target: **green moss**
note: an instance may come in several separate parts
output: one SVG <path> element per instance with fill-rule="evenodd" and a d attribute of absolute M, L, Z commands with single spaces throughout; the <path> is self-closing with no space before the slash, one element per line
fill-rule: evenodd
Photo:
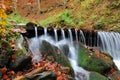
<path fill-rule="evenodd" d="M 9 21 L 13 21 L 17 23 L 17 24 L 21 23 L 25 23 L 24 24 L 28 22 L 29 21 L 25 18 L 21 16 L 19 12 L 15 13 L 13 13 L 8 16 L 8 20 L 7 24 L 8 22 L 7 26 L 11 26 L 11 23 L 10 25 Z"/>
<path fill-rule="evenodd" d="M 106 77 L 96 72 L 91 72 L 90 75 L 89 80 L 108 80 Z"/>
<path fill-rule="evenodd" d="M 108 62 L 105 60 L 101 58 L 96 57 L 96 55 L 95 54 L 91 52 L 83 46 L 81 45 L 78 53 L 78 57 L 79 57 L 78 61 L 78 65 L 82 67 L 87 70 L 94 71 L 98 72 L 103 74 L 104 73 L 107 71 L 109 71 L 110 68 L 113 64 L 113 62 L 110 63 L 110 61 Z"/>

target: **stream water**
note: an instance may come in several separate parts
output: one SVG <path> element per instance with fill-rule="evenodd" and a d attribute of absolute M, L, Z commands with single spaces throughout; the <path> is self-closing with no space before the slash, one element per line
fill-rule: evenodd
<path fill-rule="evenodd" d="M 57 29 L 54 29 L 54 37 L 49 35 L 48 36 L 47 29 L 48 28 L 44 28 L 44 33 L 43 35 L 38 37 L 37 32 L 37 28 L 35 28 L 35 31 L 36 37 L 30 39 L 29 42 L 30 42 L 29 47 L 30 50 L 33 54 L 33 59 L 37 59 L 39 61 L 41 57 L 40 51 L 39 51 L 40 49 L 42 40 L 45 40 L 61 49 L 62 50 L 61 46 L 68 45 L 69 47 L 69 54 L 68 58 L 74 70 L 76 77 L 75 75 L 75 80 L 89 80 L 89 72 L 85 70 L 79 66 L 78 65 L 77 60 L 78 46 L 73 44 L 73 35 L 71 29 L 68 29 L 68 38 L 66 38 L 65 33 L 65 32 L 62 28 L 61 31 L 61 38 L 59 41 L 58 38 Z M 120 41 L 119 43 L 120 38 L 120 34 L 115 32 L 103 32 L 101 31 L 97 33 L 97 39 L 96 43 L 97 45 L 96 47 L 100 48 L 100 51 L 107 53 L 112 56 L 114 61 L 118 68 L 119 70 L 120 68 L 120 59 L 119 61 L 120 55 L 119 56 L 120 48 Z M 77 43 L 79 39 L 85 46 L 87 43 L 86 44 L 86 40 L 85 35 L 81 30 L 75 30 L 75 35 L 76 41 Z M 93 46 L 92 45 L 93 42 L 92 41 L 92 38 L 88 39 L 89 40 L 91 41 L 88 41 L 87 42 L 89 42 L 89 46 Z M 90 35 L 93 33 L 89 34 Z M 79 35 L 78 33 L 79 31 Z"/>
<path fill-rule="evenodd" d="M 29 47 L 30 50 L 33 54 L 33 61 L 34 59 L 38 61 L 42 58 L 41 57 L 40 51 L 39 51 L 43 40 L 45 40 L 53 45 L 57 46 L 58 48 L 62 50 L 64 48 L 61 48 L 65 45 L 68 45 L 69 49 L 69 54 L 68 58 L 74 70 L 75 74 L 75 80 L 89 80 L 89 72 L 88 72 L 81 67 L 78 66 L 77 59 L 77 55 L 78 47 L 74 47 L 76 46 L 72 43 L 73 39 L 71 30 L 69 28 L 69 37 L 70 38 L 66 39 L 64 33 L 65 35 L 64 30 L 60 32 L 62 32 L 62 37 L 63 37 L 59 42 L 58 39 L 55 38 L 58 38 L 56 30 L 57 31 L 55 28 L 54 31 L 55 37 L 50 37 L 52 36 L 47 35 L 47 31 L 45 27 L 44 31 L 44 35 L 43 35 L 39 37 L 37 37 L 39 35 L 36 35 L 36 37 L 32 38 L 28 41 L 30 42 Z M 38 34 L 36 33 L 37 31 L 37 29 L 35 27 L 35 34 Z"/>

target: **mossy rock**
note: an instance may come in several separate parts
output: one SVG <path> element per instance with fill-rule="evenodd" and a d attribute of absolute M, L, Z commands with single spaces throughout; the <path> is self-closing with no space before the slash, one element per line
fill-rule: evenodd
<path fill-rule="evenodd" d="M 89 78 L 89 80 L 108 80 L 107 77 L 104 76 L 96 72 L 91 72 Z"/>
<path fill-rule="evenodd" d="M 102 74 L 108 73 L 111 69 L 111 68 L 115 67 L 115 65 L 111 57 L 110 57 L 106 55 L 103 55 L 107 58 L 106 59 L 96 56 L 94 52 L 92 52 L 86 48 L 81 44 L 80 45 L 80 46 L 78 54 L 78 65 L 82 67 L 87 70 L 91 71 L 95 71 Z"/>
<path fill-rule="evenodd" d="M 74 77 L 74 72 L 72 67 L 68 59 L 65 55 L 66 54 L 62 53 L 62 51 L 57 47 L 53 45 L 46 41 L 42 41 L 41 52 L 43 55 L 47 55 L 48 56 L 47 59 L 49 58 L 49 61 L 53 61 L 58 62 L 56 63 L 63 65 L 61 66 L 69 67 L 70 68 L 70 72 Z"/>

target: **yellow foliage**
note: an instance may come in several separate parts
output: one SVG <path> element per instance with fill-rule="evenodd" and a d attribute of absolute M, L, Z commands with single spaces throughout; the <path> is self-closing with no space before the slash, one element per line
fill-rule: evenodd
<path fill-rule="evenodd" d="M 7 20 L 7 14 L 6 14 L 4 9 L 0 8 L 0 37 L 4 37 L 6 34 L 5 35 L 6 32 L 5 27 Z"/>
<path fill-rule="evenodd" d="M 5 13 L 4 9 L 0 8 L 0 24 L 2 27 L 6 25 L 7 17 L 6 13 Z"/>

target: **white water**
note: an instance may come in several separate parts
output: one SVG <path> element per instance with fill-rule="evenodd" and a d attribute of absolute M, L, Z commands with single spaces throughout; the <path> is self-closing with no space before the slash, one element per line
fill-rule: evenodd
<path fill-rule="evenodd" d="M 75 30 L 76 40 L 77 43 L 78 41 L 78 35 L 77 30 Z"/>
<path fill-rule="evenodd" d="M 32 59 L 38 61 L 40 61 L 42 55 L 41 54 L 39 48 L 40 50 L 40 41 L 39 40 L 37 31 L 37 27 L 35 27 L 35 38 L 30 39 L 29 42 L 29 49 L 32 54 L 33 59 L 32 57 Z"/>
<path fill-rule="evenodd" d="M 99 44 L 101 51 L 105 52 L 109 54 L 113 57 L 113 60 L 117 66 L 120 71 L 120 34 L 116 32 L 104 32 L 100 31 L 102 32 L 98 32 L 99 38 L 101 42 L 101 44 Z"/>
<path fill-rule="evenodd" d="M 38 38 L 37 26 L 36 28 L 35 26 L 35 37 Z"/>
<path fill-rule="evenodd" d="M 69 30 L 69 36 L 71 40 L 69 41 L 68 39 L 64 39 L 60 40 L 61 41 L 56 40 L 57 36 L 54 41 L 51 36 L 45 34 L 47 33 L 45 32 L 46 33 L 38 38 L 35 37 L 35 38 L 30 39 L 30 42 L 29 47 L 33 55 L 33 60 L 35 60 L 39 61 L 41 57 L 40 53 L 39 49 L 40 51 L 40 48 L 42 40 L 46 40 L 47 41 L 53 45 L 54 45 L 61 49 L 62 50 L 60 47 L 62 46 L 60 45 L 65 46 L 63 45 L 68 45 L 69 47 L 69 54 L 70 56 L 68 58 L 74 70 L 75 74 L 75 80 L 89 80 L 89 72 L 86 71 L 82 68 L 78 66 L 77 61 L 77 52 L 78 54 L 77 50 L 78 52 L 78 47 L 74 47 L 76 46 L 74 44 L 73 46 L 72 39 L 73 41 L 72 34 L 71 30 Z M 56 34 L 56 30 L 54 30 L 55 32 Z M 53 42 L 57 41 L 56 42 L 56 43 Z"/>
<path fill-rule="evenodd" d="M 82 31 L 80 30 L 78 31 L 80 31 L 79 36 L 81 37 L 81 41 L 85 46 L 86 44 L 85 37 Z"/>
<path fill-rule="evenodd" d="M 57 30 L 58 29 L 54 28 L 55 40 L 57 43 L 58 39 Z"/>
<path fill-rule="evenodd" d="M 44 28 L 44 34 L 47 38 L 47 28 Z"/>
<path fill-rule="evenodd" d="M 62 39 L 65 39 L 65 33 L 63 29 L 61 29 L 62 37 Z"/>
<path fill-rule="evenodd" d="M 73 38 L 71 29 L 68 29 L 70 41 L 72 43 L 73 42 Z"/>

